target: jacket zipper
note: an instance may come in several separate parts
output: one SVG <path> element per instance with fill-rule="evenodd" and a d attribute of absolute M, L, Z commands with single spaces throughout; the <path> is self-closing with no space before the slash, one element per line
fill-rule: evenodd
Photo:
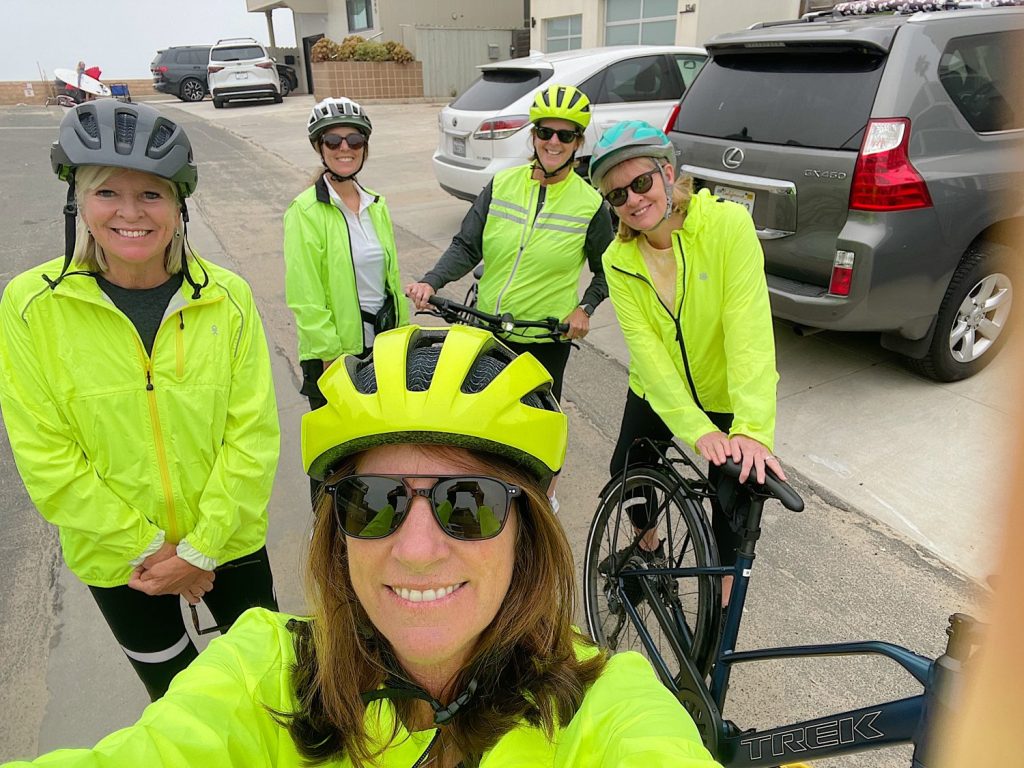
<path fill-rule="evenodd" d="M 427 762 L 430 751 L 438 740 L 440 733 L 440 728 L 435 733 L 427 747 L 416 761 L 410 768 L 418 768 Z"/>
<path fill-rule="evenodd" d="M 528 227 L 524 225 L 517 254 L 511 271 L 508 280 L 499 293 L 496 303 L 495 310 L 495 314 L 500 314 L 501 301 L 504 295 L 510 286 L 521 260 L 523 253 L 536 224 L 536 221 L 544 202 L 543 196 L 540 196 L 537 202 L 537 209 L 533 214 L 533 218 Z M 529 203 L 527 210 L 532 210 L 534 206 L 534 201 L 533 199 L 534 191 L 531 187 Z M 538 190 L 544 189 L 538 185 Z"/>
<path fill-rule="evenodd" d="M 703 411 L 705 410 L 697 393 L 689 363 L 682 331 L 680 319 L 665 305 L 653 284 L 643 276 L 623 269 L 613 264 L 613 268 L 623 274 L 639 279 L 650 287 L 658 303 L 669 315 L 672 320 L 676 334 L 676 338 L 681 354 L 685 373 L 690 392 L 696 405 Z M 686 281 L 686 261 L 681 241 L 678 244 L 681 257 L 682 271 L 680 306 L 680 317 L 685 299 Z"/>
<path fill-rule="evenodd" d="M 176 334 L 176 376 L 180 381 L 184 376 L 184 326 L 183 315 L 180 310 L 178 313 L 179 318 L 179 322 Z"/>
<path fill-rule="evenodd" d="M 167 515 L 168 529 L 166 533 L 168 541 L 176 544 L 179 540 L 176 511 L 171 480 L 156 398 L 155 388 L 152 381 L 153 376 L 152 359 L 146 352 L 136 331 L 137 348 L 145 370 L 146 389 L 154 440 L 154 444 Z M 156 346 L 156 340 L 154 336 L 154 349 Z M 157 337 L 160 331 L 158 327 Z"/>

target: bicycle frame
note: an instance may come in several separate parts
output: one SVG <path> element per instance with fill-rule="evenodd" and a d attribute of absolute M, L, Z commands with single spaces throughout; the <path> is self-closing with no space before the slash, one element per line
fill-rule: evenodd
<path fill-rule="evenodd" d="M 897 645 L 879 641 L 869 641 L 767 648 L 737 652 L 736 644 L 753 564 L 764 502 L 771 496 L 753 491 L 736 563 L 731 566 L 680 568 L 635 568 L 622 570 L 617 576 L 617 594 L 659 678 L 684 704 L 702 728 L 704 743 L 725 768 L 768 768 L 788 762 L 813 760 L 904 743 L 914 743 L 913 768 L 928 768 L 927 741 L 935 709 L 953 709 L 950 692 L 956 675 L 975 641 L 974 619 L 958 614 L 950 618 L 948 651 L 935 661 Z M 742 730 L 721 717 L 733 665 L 768 660 L 851 655 L 881 655 L 897 663 L 923 686 L 919 695 L 764 730 Z M 667 607 L 656 591 L 651 577 L 695 578 L 701 576 L 734 577 L 729 604 L 713 660 L 710 686 L 687 654 L 690 637 L 685 620 Z M 680 666 L 679 678 L 675 678 L 626 591 L 626 578 L 638 578 L 642 591 Z M 674 491 L 705 498 L 713 492 L 701 493 L 674 468 L 677 463 L 687 464 L 705 483 L 707 479 L 679 447 L 672 442 L 683 461 L 671 459 L 651 440 L 646 441 L 660 456 L 655 465 L 668 471 L 678 484 Z"/>

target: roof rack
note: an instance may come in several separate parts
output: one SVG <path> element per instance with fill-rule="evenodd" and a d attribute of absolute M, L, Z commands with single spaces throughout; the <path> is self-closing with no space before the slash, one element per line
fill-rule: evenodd
<path fill-rule="evenodd" d="M 258 44 L 258 42 L 255 38 L 249 37 L 238 37 L 234 38 L 226 38 L 217 40 L 216 45 L 219 45 L 225 43 L 243 42 L 254 43 Z"/>
<path fill-rule="evenodd" d="M 956 10 L 1024 6 L 1024 0 L 929 0 L 925 1 L 895 0 L 854 0 L 846 2 L 839 2 L 832 9 L 831 16 L 849 16 L 879 13 L 890 13 L 903 15 L 921 12 L 932 12 Z"/>

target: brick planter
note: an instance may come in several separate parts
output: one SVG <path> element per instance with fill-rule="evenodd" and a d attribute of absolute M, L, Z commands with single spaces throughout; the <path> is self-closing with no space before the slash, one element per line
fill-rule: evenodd
<path fill-rule="evenodd" d="M 416 61 L 404 64 L 395 62 L 320 62 L 311 64 L 314 86 L 314 96 L 317 101 L 327 97 L 346 97 L 356 100 L 422 98 L 424 94 L 423 85 L 422 62 Z"/>

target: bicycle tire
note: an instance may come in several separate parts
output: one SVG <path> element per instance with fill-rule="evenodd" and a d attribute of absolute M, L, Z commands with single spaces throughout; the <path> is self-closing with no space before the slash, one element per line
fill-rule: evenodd
<path fill-rule="evenodd" d="M 633 543 L 635 530 L 625 510 L 620 511 L 620 497 L 631 498 L 641 488 L 646 488 L 658 505 L 657 536 L 663 539 L 669 568 L 713 567 L 718 565 L 717 549 L 700 499 L 688 496 L 664 470 L 658 467 L 638 466 L 629 469 L 624 478 L 620 474 L 603 489 L 588 535 L 584 561 L 584 605 L 587 624 L 592 637 L 598 644 L 612 651 L 635 650 L 651 658 L 621 603 L 617 573 L 601 574 L 599 567 L 606 558 Z M 707 675 L 711 665 L 720 622 L 721 579 L 707 575 L 675 578 L 663 575 L 642 578 L 659 579 L 657 593 L 666 606 L 685 621 L 692 643 L 682 642 L 689 650 L 688 655 L 702 675 Z M 645 598 L 637 602 L 631 599 L 674 679 L 678 682 L 681 663 L 669 643 L 668 632 L 682 640 L 682 628 L 660 626 Z"/>

